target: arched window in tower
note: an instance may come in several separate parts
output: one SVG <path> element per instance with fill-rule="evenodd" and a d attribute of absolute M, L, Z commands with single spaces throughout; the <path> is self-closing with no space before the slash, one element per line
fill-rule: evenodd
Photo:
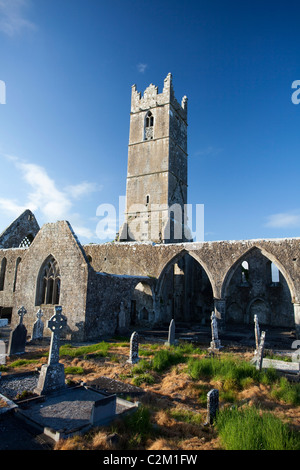
<path fill-rule="evenodd" d="M 6 258 L 3 258 L 1 262 L 0 275 L 0 291 L 3 291 L 4 289 L 5 278 L 6 270 L 7 261 Z"/>
<path fill-rule="evenodd" d="M 145 140 L 152 140 L 153 138 L 154 119 L 154 118 L 151 112 L 149 110 L 147 114 L 146 113 L 145 124 L 145 132 L 144 137 L 145 135 Z"/>
<path fill-rule="evenodd" d="M 52 256 L 46 260 L 41 269 L 38 281 L 36 301 L 36 305 L 46 304 L 50 304 L 55 305 L 59 304 L 60 292 L 60 272 L 58 264 L 56 260 Z"/>

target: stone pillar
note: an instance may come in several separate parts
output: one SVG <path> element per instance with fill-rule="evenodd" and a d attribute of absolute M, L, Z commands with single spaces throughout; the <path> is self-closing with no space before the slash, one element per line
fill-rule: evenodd
<path fill-rule="evenodd" d="M 220 350 L 222 346 L 221 345 L 218 334 L 218 321 L 215 312 L 212 312 L 211 319 L 211 326 L 212 340 L 210 344 L 210 348 L 212 351 L 216 350 Z"/>
<path fill-rule="evenodd" d="M 294 315 L 295 323 L 296 335 L 297 339 L 300 339 L 300 303 L 294 303 Z"/>
<path fill-rule="evenodd" d="M 214 309 L 216 316 L 217 317 L 220 331 L 225 330 L 226 328 L 226 322 L 225 324 L 226 316 L 226 300 L 224 299 L 214 299 Z"/>
<path fill-rule="evenodd" d="M 264 352 L 265 342 L 265 333 L 266 332 L 262 331 L 260 337 L 260 341 L 258 349 L 255 355 L 256 367 L 257 370 L 261 371 L 263 363 Z"/>

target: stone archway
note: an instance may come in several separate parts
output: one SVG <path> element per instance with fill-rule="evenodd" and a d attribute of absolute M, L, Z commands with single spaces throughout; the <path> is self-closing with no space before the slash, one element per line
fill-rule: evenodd
<path fill-rule="evenodd" d="M 188 252 L 184 250 L 167 263 L 163 269 L 158 280 L 156 295 L 160 313 L 159 316 L 161 323 L 169 323 L 172 318 L 179 322 L 183 322 L 205 324 L 209 324 L 211 313 L 214 308 L 214 302 L 213 289 L 210 280 L 206 271 L 197 259 Z"/>
<path fill-rule="evenodd" d="M 233 323 L 252 324 L 254 315 L 257 314 L 262 324 L 273 326 L 288 327 L 295 327 L 294 310 L 292 302 L 293 297 L 293 293 L 290 288 L 291 284 L 287 281 L 279 262 L 272 255 L 270 256 L 263 250 L 257 247 L 253 247 L 241 256 L 228 271 L 224 279 L 222 289 L 222 296 L 226 301 L 227 308 L 226 323 Z M 276 264 L 279 274 L 278 282 L 273 282 L 272 271 L 272 263 Z"/>

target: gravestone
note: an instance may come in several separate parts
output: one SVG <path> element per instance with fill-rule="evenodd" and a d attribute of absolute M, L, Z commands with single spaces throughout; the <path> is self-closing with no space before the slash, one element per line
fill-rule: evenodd
<path fill-rule="evenodd" d="M 213 423 L 216 418 L 217 413 L 219 409 L 219 391 L 216 389 L 212 389 L 211 391 L 207 393 L 207 423 L 205 424 L 213 424 Z"/>
<path fill-rule="evenodd" d="M 62 330 L 67 324 L 67 318 L 62 313 L 62 307 L 56 305 L 55 309 L 56 313 L 50 319 L 47 323 L 47 327 L 52 331 L 48 364 L 41 367 L 41 369 L 37 387 L 34 391 L 39 395 L 52 393 L 65 387 L 65 380 L 64 365 L 59 362 L 60 335 Z"/>
<path fill-rule="evenodd" d="M 256 368 L 257 370 L 261 370 L 262 368 L 264 352 L 265 342 L 265 332 L 263 331 L 261 332 L 260 341 L 257 352 L 256 351 L 255 358 Z"/>
<path fill-rule="evenodd" d="M 39 309 L 36 315 L 37 316 L 37 320 L 34 323 L 33 327 L 33 331 L 31 340 L 42 339 L 43 337 L 44 324 L 42 320 L 43 313 L 41 309 Z"/>
<path fill-rule="evenodd" d="M 138 361 L 139 363 L 139 356 L 138 352 L 139 346 L 138 334 L 137 332 L 133 332 L 130 339 L 130 355 L 128 360 L 126 361 L 131 364 L 136 364 Z"/>
<path fill-rule="evenodd" d="M 175 344 L 175 323 L 174 319 L 172 319 L 169 326 L 168 340 L 165 344 L 170 346 Z"/>
<path fill-rule="evenodd" d="M 0 340 L 0 365 L 5 365 L 6 363 L 6 346 L 4 341 L 2 340 Z"/>
<path fill-rule="evenodd" d="M 210 349 L 213 350 L 218 350 L 222 348 L 221 343 L 218 336 L 218 331 L 217 318 L 215 312 L 213 311 L 211 315 L 211 324 L 212 340 L 210 344 Z"/>
<path fill-rule="evenodd" d="M 256 315 L 254 315 L 255 332 L 255 339 L 256 347 L 256 351 L 258 351 L 260 340 L 260 330 L 258 320 L 258 316 Z"/>
<path fill-rule="evenodd" d="M 23 323 L 23 318 L 27 312 L 23 305 L 18 311 L 19 319 L 19 325 L 11 332 L 9 341 L 8 352 L 8 356 L 10 356 L 14 354 L 21 354 L 25 353 L 26 340 L 27 336 L 27 330 L 24 324 Z"/>

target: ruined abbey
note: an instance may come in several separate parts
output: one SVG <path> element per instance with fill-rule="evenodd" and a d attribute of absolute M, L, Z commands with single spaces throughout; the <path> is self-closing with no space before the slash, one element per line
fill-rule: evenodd
<path fill-rule="evenodd" d="M 260 324 L 294 329 L 299 339 L 300 332 L 300 238 L 244 240 L 240 241 L 194 242 L 190 237 L 183 210 L 187 200 L 187 97 L 177 102 L 172 85 L 172 76 L 168 73 L 161 94 L 152 83 L 142 95 L 132 86 L 125 220 L 113 243 L 81 245 L 68 221 L 60 221 L 39 226 L 33 213 L 27 209 L 0 236 L 0 318 L 7 318 L 13 328 L 19 321 L 17 311 L 22 304 L 28 311 L 24 319 L 27 330 L 31 331 L 38 309 L 42 308 L 44 322 L 53 315 L 55 305 L 61 305 L 68 320 L 67 339 L 80 340 L 93 340 L 138 328 L 169 323 L 171 319 L 188 324 L 209 324 L 211 312 L 215 310 L 221 329 L 232 323 L 247 325 L 252 324 L 256 314 Z"/>

